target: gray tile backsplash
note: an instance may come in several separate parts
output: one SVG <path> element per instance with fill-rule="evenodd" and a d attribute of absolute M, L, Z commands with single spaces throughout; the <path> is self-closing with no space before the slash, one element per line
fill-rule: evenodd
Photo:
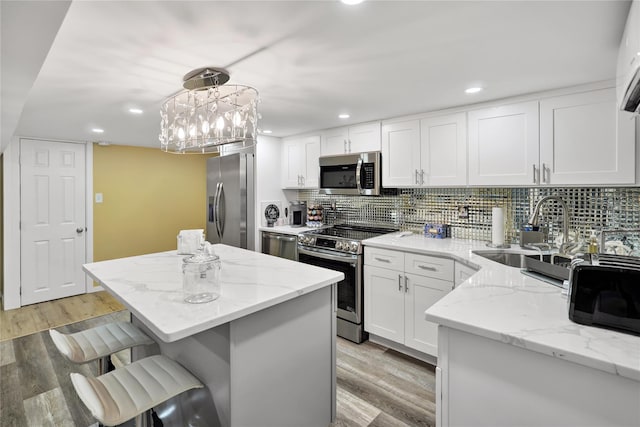
<path fill-rule="evenodd" d="M 375 225 L 392 225 L 401 229 L 422 232 L 425 222 L 450 224 L 452 237 L 467 239 L 489 241 L 491 237 L 492 207 L 503 207 L 505 214 L 505 241 L 517 243 L 519 229 L 527 220 L 536 202 L 546 195 L 560 195 L 569 206 L 570 230 L 575 230 L 580 238 L 587 239 L 591 230 L 634 229 L 640 228 L 640 188 L 436 188 L 385 190 L 382 195 L 375 197 L 322 195 L 316 190 L 303 190 L 298 192 L 299 199 L 322 204 L 325 209 L 325 215 L 327 223 L 353 223 Z M 548 226 L 550 238 L 554 240 L 562 229 L 562 214 L 560 206 L 551 200 L 541 210 L 540 223 Z M 638 235 L 629 234 L 627 244 L 640 250 Z M 459 207 L 468 207 L 468 218 L 459 218 Z M 328 211 L 333 202 L 337 208 L 335 214 Z"/>

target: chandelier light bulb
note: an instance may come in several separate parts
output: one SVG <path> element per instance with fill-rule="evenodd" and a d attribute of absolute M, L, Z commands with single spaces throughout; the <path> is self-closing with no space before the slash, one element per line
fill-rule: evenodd
<path fill-rule="evenodd" d="M 184 141 L 186 135 L 184 129 L 181 127 L 179 127 L 178 130 L 178 138 L 182 141 Z"/>
<path fill-rule="evenodd" d="M 233 118 L 233 122 L 234 126 L 240 126 L 242 119 L 241 121 L 241 116 L 239 112 L 237 110 L 234 114 Z"/>
<path fill-rule="evenodd" d="M 206 135 L 207 134 L 208 134 L 210 129 L 209 122 L 206 120 L 202 122 L 202 133 Z"/>
<path fill-rule="evenodd" d="M 224 118 L 221 116 L 220 115 L 216 121 L 216 129 L 221 130 L 223 130 L 225 126 Z"/>
<path fill-rule="evenodd" d="M 196 127 L 195 125 L 191 125 L 189 131 L 189 136 L 192 138 L 196 136 Z"/>

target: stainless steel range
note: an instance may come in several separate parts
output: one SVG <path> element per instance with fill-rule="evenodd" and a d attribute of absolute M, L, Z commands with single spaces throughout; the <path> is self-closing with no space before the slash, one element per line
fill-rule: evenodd
<path fill-rule="evenodd" d="M 361 241 L 370 238 L 397 231 L 398 229 L 343 225 L 337 225 L 330 228 L 325 228 L 298 234 L 298 261 L 343 272 L 345 276 L 344 280 L 338 283 L 337 335 L 355 342 L 360 343 L 367 339 L 367 334 L 364 330 L 363 301 L 363 251 Z"/>

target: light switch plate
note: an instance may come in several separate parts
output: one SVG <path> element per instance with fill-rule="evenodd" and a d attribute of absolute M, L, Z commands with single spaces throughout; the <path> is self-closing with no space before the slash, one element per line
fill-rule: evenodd
<path fill-rule="evenodd" d="M 101 193 L 96 193 L 95 196 L 95 203 L 103 203 L 103 194 Z"/>

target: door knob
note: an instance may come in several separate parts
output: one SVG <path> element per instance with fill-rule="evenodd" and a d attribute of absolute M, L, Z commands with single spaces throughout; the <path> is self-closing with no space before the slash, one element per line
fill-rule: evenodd
<path fill-rule="evenodd" d="M 76 231 L 78 234 L 82 233 L 84 230 L 84 228 L 77 228 Z"/>

